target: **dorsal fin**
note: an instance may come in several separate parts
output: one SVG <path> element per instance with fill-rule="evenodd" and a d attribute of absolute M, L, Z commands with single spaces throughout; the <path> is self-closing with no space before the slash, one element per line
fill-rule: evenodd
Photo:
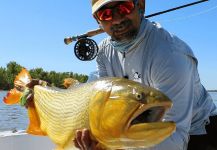
<path fill-rule="evenodd" d="M 79 85 L 79 81 L 75 79 L 71 78 L 65 78 L 63 82 L 64 87 L 67 88 L 72 87 L 78 85 Z"/>

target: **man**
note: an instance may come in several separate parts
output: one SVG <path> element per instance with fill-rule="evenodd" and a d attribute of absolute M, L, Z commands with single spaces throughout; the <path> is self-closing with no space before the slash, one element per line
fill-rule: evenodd
<path fill-rule="evenodd" d="M 165 120 L 172 120 L 176 122 L 177 128 L 176 132 L 169 137 L 165 141 L 149 149 L 154 150 L 187 150 L 200 150 L 217 149 L 217 145 L 215 141 L 217 134 L 217 109 L 210 96 L 201 84 L 200 81 L 197 69 L 197 60 L 189 46 L 177 37 L 170 34 L 159 25 L 160 24 L 153 23 L 144 18 L 145 2 L 144 0 L 92 0 L 92 12 L 94 17 L 100 26 L 109 36 L 109 37 L 103 40 L 99 46 L 99 53 L 97 59 L 97 64 L 99 75 L 100 77 L 113 76 L 124 77 L 158 89 L 167 95 L 173 102 L 173 106 L 164 117 Z M 96 146 L 97 141 L 91 141 L 88 129 L 76 131 L 75 146 L 81 149 L 96 149 L 95 144 Z"/>

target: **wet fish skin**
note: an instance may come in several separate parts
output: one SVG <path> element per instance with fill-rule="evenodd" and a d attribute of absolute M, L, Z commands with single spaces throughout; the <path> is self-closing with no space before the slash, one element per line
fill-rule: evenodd
<path fill-rule="evenodd" d="M 175 122 L 161 122 L 158 115 L 163 116 L 162 114 L 173 105 L 167 96 L 153 88 L 145 86 L 140 83 L 121 78 L 103 78 L 96 81 L 79 85 L 68 89 L 63 89 L 48 87 L 44 87 L 38 85 L 34 87 L 34 100 L 28 108 L 30 124 L 27 130 L 28 133 L 40 135 L 47 135 L 58 147 L 60 149 L 68 150 L 73 148 L 72 141 L 75 136 L 74 132 L 78 129 L 88 128 L 91 133 L 91 137 L 95 140 L 99 141 L 99 146 L 110 149 L 127 148 L 136 148 L 140 147 L 145 148 L 156 145 L 161 142 L 173 133 L 175 129 Z M 153 109 L 150 113 L 154 115 L 149 119 L 153 122 L 143 122 L 135 121 L 139 124 L 130 124 L 138 115 L 149 109 Z M 30 78 L 27 71 L 24 71 L 25 77 Z M 153 111 L 159 107 L 165 111 L 157 110 L 159 111 Z M 6 97 L 4 101 L 8 101 L 12 99 Z M 30 81 L 28 80 L 26 79 L 22 81 Z M 22 86 L 26 86 L 24 82 Z M 19 83 L 19 87 L 21 82 L 14 82 Z"/>

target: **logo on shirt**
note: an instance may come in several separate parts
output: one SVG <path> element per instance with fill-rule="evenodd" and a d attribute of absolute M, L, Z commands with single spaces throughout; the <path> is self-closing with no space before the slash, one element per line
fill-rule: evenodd
<path fill-rule="evenodd" d="M 134 77 L 135 80 L 137 80 L 141 78 L 141 74 L 137 72 L 135 72 L 133 77 Z"/>

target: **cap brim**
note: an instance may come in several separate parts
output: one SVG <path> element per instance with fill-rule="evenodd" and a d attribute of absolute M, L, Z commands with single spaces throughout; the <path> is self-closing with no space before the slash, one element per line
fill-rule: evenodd
<path fill-rule="evenodd" d="M 107 4 L 111 2 L 125 1 L 130 1 L 128 0 L 98 0 L 92 7 L 92 14 L 93 14 L 97 11 L 102 7 Z"/>

